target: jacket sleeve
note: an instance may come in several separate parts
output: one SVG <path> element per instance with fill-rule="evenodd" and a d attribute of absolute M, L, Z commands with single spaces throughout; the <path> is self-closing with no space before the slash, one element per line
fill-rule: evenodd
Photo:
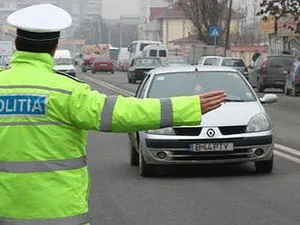
<path fill-rule="evenodd" d="M 96 91 L 91 91 L 89 85 L 81 85 L 81 87 L 74 90 L 69 100 L 69 116 L 72 124 L 76 127 L 86 130 L 93 130 L 105 132 L 133 132 L 141 130 L 157 129 L 167 127 L 189 125 L 199 125 L 201 121 L 201 109 L 199 96 L 183 97 L 177 97 L 166 99 L 140 99 L 132 97 L 112 96 L 107 96 Z"/>

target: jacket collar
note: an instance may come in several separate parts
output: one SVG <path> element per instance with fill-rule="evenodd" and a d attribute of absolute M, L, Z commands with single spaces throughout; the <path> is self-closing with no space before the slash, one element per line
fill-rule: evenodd
<path fill-rule="evenodd" d="M 11 61 L 11 66 L 12 68 L 18 66 L 27 67 L 42 68 L 50 70 L 52 70 L 55 64 L 55 62 L 53 58 L 50 54 L 46 53 L 36 53 L 20 51 L 18 51 L 14 53 L 14 54 Z"/>

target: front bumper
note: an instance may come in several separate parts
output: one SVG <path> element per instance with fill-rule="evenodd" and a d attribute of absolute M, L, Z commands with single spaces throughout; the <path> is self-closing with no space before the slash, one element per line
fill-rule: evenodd
<path fill-rule="evenodd" d="M 247 136 L 217 139 L 182 139 L 177 137 L 176 139 L 165 139 L 159 138 L 159 135 L 149 135 L 144 132 L 144 138 L 141 139 L 141 148 L 140 150 L 146 163 L 151 164 L 202 164 L 225 163 L 239 163 L 269 160 L 273 155 L 274 140 L 272 132 L 262 132 L 261 135 L 256 135 L 251 137 L 251 134 Z M 234 147 L 234 151 L 214 152 L 195 152 L 190 150 L 190 144 L 194 144 L 197 143 L 233 143 Z M 162 152 L 166 153 L 167 157 L 163 159 L 161 159 L 156 155 Z M 258 149 L 263 149 L 263 155 L 257 156 L 254 151 Z"/>

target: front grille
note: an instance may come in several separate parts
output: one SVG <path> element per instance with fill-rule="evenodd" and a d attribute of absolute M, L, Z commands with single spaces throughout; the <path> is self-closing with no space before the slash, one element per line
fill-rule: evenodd
<path fill-rule="evenodd" d="M 239 149 L 237 150 L 225 152 L 199 152 L 179 151 L 174 151 L 170 157 L 171 160 L 187 160 L 185 161 L 192 160 L 220 160 L 225 159 L 223 160 L 230 159 L 238 159 L 242 158 L 253 157 L 253 154 L 251 150 L 247 149 Z"/>
<path fill-rule="evenodd" d="M 223 135 L 229 135 L 238 134 L 245 133 L 246 131 L 246 126 L 228 126 L 224 127 L 219 127 L 220 131 L 222 134 Z"/>
<path fill-rule="evenodd" d="M 187 136 L 199 136 L 201 132 L 202 128 L 200 127 L 196 127 L 194 128 L 173 128 L 174 131 L 176 135 Z"/>

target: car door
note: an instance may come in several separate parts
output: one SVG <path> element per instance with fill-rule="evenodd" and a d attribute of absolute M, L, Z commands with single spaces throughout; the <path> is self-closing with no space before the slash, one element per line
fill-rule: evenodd
<path fill-rule="evenodd" d="M 150 81 L 151 74 L 147 74 L 147 75 L 144 79 L 140 84 L 138 87 L 136 92 L 135 95 L 136 98 L 143 98 L 144 95 Z M 138 139 L 138 132 L 133 132 L 135 133 L 129 133 L 129 138 L 132 144 L 137 151 L 138 151 L 139 140 Z"/>

